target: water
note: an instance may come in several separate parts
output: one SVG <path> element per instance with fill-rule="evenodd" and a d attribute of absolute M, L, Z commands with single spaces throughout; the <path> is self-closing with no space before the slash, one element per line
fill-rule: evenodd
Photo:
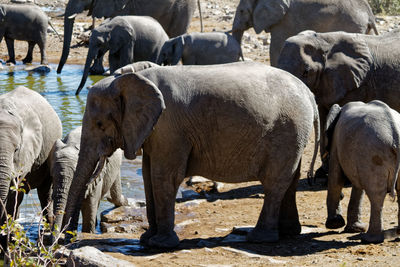
<path fill-rule="evenodd" d="M 81 79 L 83 66 L 75 65 L 66 65 L 63 69 L 62 74 L 56 74 L 56 65 L 51 65 L 52 71 L 44 74 L 28 72 L 24 70 L 25 65 L 17 65 L 13 67 L 5 67 L 0 72 L 0 94 L 6 93 L 21 85 L 34 90 L 42 95 L 50 103 L 57 113 L 63 125 L 63 137 L 76 127 L 80 126 L 85 107 L 88 90 L 83 89 L 78 97 L 74 95 Z M 121 168 L 122 191 L 125 197 L 136 199 L 144 199 L 144 193 L 141 170 L 141 160 L 139 157 L 136 161 L 131 161 L 124 159 Z M 35 189 L 25 196 L 20 209 L 20 221 L 26 225 L 32 221 L 37 220 L 40 209 L 40 205 Z M 93 84 L 104 77 L 102 76 L 89 76 L 86 86 Z M 114 205 L 104 200 L 100 204 L 98 215 L 102 211 Z"/>

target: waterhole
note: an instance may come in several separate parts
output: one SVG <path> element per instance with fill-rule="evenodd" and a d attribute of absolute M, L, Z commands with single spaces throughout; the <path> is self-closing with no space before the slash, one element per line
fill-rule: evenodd
<path fill-rule="evenodd" d="M 57 65 L 49 65 L 53 69 L 47 73 L 41 73 L 29 72 L 25 70 L 26 65 L 18 65 L 11 67 L 4 66 L 4 70 L 0 70 L 0 95 L 12 90 L 19 86 L 25 86 L 41 94 L 50 103 L 57 113 L 62 123 L 64 136 L 73 129 L 80 125 L 84 112 L 88 90 L 86 88 L 82 90 L 79 96 L 75 96 L 75 92 L 81 79 L 83 70 L 83 66 L 75 65 L 65 65 L 62 74 L 56 74 Z M 121 168 L 122 187 L 123 193 L 126 197 L 136 199 L 144 200 L 144 193 L 141 169 L 141 158 L 139 157 L 136 161 L 131 161 L 124 159 Z M 37 221 L 40 210 L 40 204 L 37 196 L 36 189 L 35 189 L 25 196 L 20 208 L 20 220 L 24 225 L 28 225 L 32 222 Z M 98 212 L 99 213 L 105 209 L 113 207 L 114 205 L 102 199 Z M 89 76 L 86 86 L 93 84 L 104 77 L 102 76 Z M 38 231 L 33 226 L 30 235 Z"/>

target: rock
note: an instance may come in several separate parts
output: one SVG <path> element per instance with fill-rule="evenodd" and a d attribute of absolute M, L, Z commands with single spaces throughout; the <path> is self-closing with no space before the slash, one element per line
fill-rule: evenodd
<path fill-rule="evenodd" d="M 202 195 L 192 190 L 185 190 L 180 188 L 178 191 L 177 196 L 176 202 L 182 202 L 186 201 L 191 200 L 202 198 L 204 198 Z"/>
<path fill-rule="evenodd" d="M 122 206 L 109 210 L 103 211 L 101 214 L 101 222 L 112 223 L 114 223 L 124 221 L 137 221 L 141 222 L 145 221 L 145 210 L 144 208 L 140 208 L 133 206 Z"/>
<path fill-rule="evenodd" d="M 119 267 L 123 267 L 136 266 L 131 263 L 127 261 L 120 260 L 104 253 L 93 247 L 87 246 L 72 251 L 67 261 L 67 267 L 73 267 L 71 266 L 78 267 L 82 266 L 89 267 L 107 267 L 112 266 Z"/>
<path fill-rule="evenodd" d="M 51 71 L 51 67 L 48 65 L 32 65 L 34 66 L 29 66 L 24 69 L 27 71 L 32 72 L 43 73 L 47 73 Z"/>

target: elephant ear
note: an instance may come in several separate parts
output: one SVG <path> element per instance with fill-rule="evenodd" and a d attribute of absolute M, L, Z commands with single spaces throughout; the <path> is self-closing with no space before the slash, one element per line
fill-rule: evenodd
<path fill-rule="evenodd" d="M 360 87 L 367 76 L 372 62 L 372 56 L 368 47 L 364 40 L 351 36 L 346 36 L 335 42 L 327 56 L 325 68 L 322 75 L 321 82 L 322 86 L 321 99 L 323 104 L 330 106 L 335 103 L 339 103 L 348 94 Z"/>
<path fill-rule="evenodd" d="M 257 34 L 261 33 L 264 30 L 269 33 L 271 27 L 279 22 L 283 18 L 287 11 L 289 7 L 288 0 L 259 0 L 253 12 L 253 25 L 254 29 Z"/>
<path fill-rule="evenodd" d="M 325 140 L 327 140 L 326 144 L 326 153 L 329 153 L 331 148 L 332 141 L 334 130 L 338 121 L 340 114 L 342 108 L 337 104 L 334 104 L 331 108 L 328 114 L 326 119 L 326 123 L 324 127 L 324 130 Z M 323 155 L 324 158 L 328 155 Z"/>
<path fill-rule="evenodd" d="M 43 141 L 42 124 L 39 118 L 34 111 L 28 108 L 25 112 L 24 120 L 22 120 L 21 127 L 21 144 L 19 149 L 16 153 L 16 157 L 19 162 L 23 163 L 23 166 L 15 166 L 25 173 L 30 172 L 31 168 L 35 163 L 35 161 L 40 160 L 39 157 L 42 149 Z"/>
<path fill-rule="evenodd" d="M 110 87 L 114 94 L 114 99 L 119 100 L 121 117 L 120 122 L 120 127 L 124 142 L 123 148 L 125 157 L 129 159 L 135 159 L 137 151 L 142 145 L 147 137 L 151 134 L 153 128 L 165 107 L 164 99 L 162 94 L 158 88 L 149 80 L 137 73 L 129 73 L 121 76 L 115 79 L 110 86 Z"/>
<path fill-rule="evenodd" d="M 179 36 L 175 38 L 172 45 L 173 54 L 172 56 L 171 65 L 177 65 L 182 57 L 184 47 L 185 43 L 184 36 Z"/>
<path fill-rule="evenodd" d="M 118 15 L 128 15 L 123 13 L 129 0 L 94 0 L 91 7 L 89 11 L 92 16 L 93 17 L 100 18 L 104 17 L 107 18 L 112 17 Z"/>
<path fill-rule="evenodd" d="M 113 21 L 118 25 L 114 27 L 113 28 L 110 33 L 109 44 L 110 49 L 109 52 L 111 54 L 116 54 L 123 46 L 124 48 L 124 52 L 133 55 L 134 37 L 134 31 L 130 24 L 123 19 L 121 18 L 114 18 Z M 121 20 L 121 22 L 117 22 L 117 20 Z"/>

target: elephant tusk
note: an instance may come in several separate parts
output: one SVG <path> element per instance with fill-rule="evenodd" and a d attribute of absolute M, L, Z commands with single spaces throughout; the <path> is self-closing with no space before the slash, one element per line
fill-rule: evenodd
<path fill-rule="evenodd" d="M 67 18 L 70 19 L 75 19 L 75 18 L 77 15 L 77 13 L 71 15 Z"/>
<path fill-rule="evenodd" d="M 98 164 L 96 168 L 89 181 L 86 185 L 86 187 L 89 187 L 96 179 L 100 174 L 105 164 L 106 158 L 105 156 L 102 156 L 100 159 Z"/>

